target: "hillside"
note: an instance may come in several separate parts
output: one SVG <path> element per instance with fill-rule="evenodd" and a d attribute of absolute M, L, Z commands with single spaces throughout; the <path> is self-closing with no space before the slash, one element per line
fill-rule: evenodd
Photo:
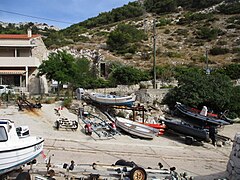
<path fill-rule="evenodd" d="M 236 0 L 214 0 L 210 1 L 200 0 L 193 1 L 187 0 L 164 0 L 159 3 L 155 0 L 138 0 L 140 1 L 130 3 L 120 8 L 113 9 L 112 11 L 100 13 L 98 17 L 94 17 L 59 31 L 49 31 L 42 33 L 46 38 L 44 39 L 45 43 L 50 50 L 66 46 L 74 52 L 79 52 L 82 50 L 87 50 L 98 51 L 106 62 L 111 61 L 117 61 L 137 67 L 148 69 L 152 67 L 153 61 L 153 22 L 155 19 L 156 25 L 156 61 L 157 65 L 163 64 L 176 65 L 190 64 L 206 67 L 206 51 L 208 54 L 208 60 L 209 66 L 217 66 L 225 64 L 240 62 L 240 2 Z M 129 24 L 146 33 L 147 38 L 138 42 L 134 42 L 135 52 L 119 53 L 114 50 L 110 50 L 107 42 L 111 33 L 117 28 L 119 24 Z"/>
<path fill-rule="evenodd" d="M 156 59 L 157 65 L 164 64 L 196 64 L 202 66 L 206 66 L 206 50 L 208 53 L 208 62 L 210 66 L 216 66 L 235 62 L 240 62 L 240 41 L 239 37 L 240 31 L 240 17 L 239 6 L 240 2 L 236 1 L 232 1 L 226 4 L 218 0 L 213 1 L 208 4 L 200 3 L 194 8 L 184 4 L 184 0 L 181 1 L 183 6 L 177 6 L 169 13 L 163 12 L 157 13 L 158 9 L 156 7 L 149 10 L 147 4 L 148 1 L 146 0 L 145 4 L 137 2 L 130 3 L 121 8 L 114 9 L 110 12 L 102 13 L 98 16 L 71 26 L 68 28 L 60 31 L 61 38 L 72 48 L 79 49 L 91 49 L 99 50 L 106 61 L 117 61 L 134 66 L 148 69 L 152 67 L 153 61 L 153 20 L 156 20 Z M 109 51 L 106 44 L 109 34 L 121 23 L 130 24 L 144 31 L 148 36 L 147 40 L 139 42 L 137 51 L 133 54 L 120 54 L 113 51 Z M 127 11 L 132 11 L 137 8 L 137 13 L 131 14 L 131 16 L 127 15 Z M 53 44 L 48 47 L 55 48 L 59 45 Z M 166 9 L 167 4 L 164 8 Z"/>

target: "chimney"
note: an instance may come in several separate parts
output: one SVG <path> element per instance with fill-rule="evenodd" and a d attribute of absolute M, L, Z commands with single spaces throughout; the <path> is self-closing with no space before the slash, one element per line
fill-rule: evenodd
<path fill-rule="evenodd" d="M 32 32 L 31 28 L 28 28 L 27 33 L 28 37 L 31 38 L 32 36 Z"/>

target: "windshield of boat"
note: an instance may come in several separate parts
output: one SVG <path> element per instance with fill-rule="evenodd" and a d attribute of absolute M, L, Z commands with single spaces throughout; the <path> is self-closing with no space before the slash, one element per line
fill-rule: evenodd
<path fill-rule="evenodd" d="M 1 126 L 0 127 L 0 142 L 7 141 L 7 135 L 5 127 Z"/>

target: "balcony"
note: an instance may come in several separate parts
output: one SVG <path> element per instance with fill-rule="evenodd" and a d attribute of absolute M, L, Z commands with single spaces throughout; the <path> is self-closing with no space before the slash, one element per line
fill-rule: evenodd
<path fill-rule="evenodd" d="M 29 67 L 38 67 L 40 64 L 40 62 L 38 58 L 34 57 L 0 57 L 0 67 L 24 67 L 28 66 Z"/>

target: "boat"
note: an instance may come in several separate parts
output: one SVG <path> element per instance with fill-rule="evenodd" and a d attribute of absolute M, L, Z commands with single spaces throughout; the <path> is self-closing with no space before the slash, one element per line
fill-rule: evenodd
<path fill-rule="evenodd" d="M 158 135 L 163 135 L 166 127 L 165 123 L 161 121 L 162 122 L 155 122 L 157 121 L 152 122 L 144 121 L 146 122 L 142 121 L 144 122 L 138 122 L 141 124 L 148 126 L 152 128 L 158 129 L 159 131 Z"/>
<path fill-rule="evenodd" d="M 158 135 L 163 135 L 165 131 L 166 125 L 165 124 L 155 123 L 157 124 L 145 123 L 141 123 L 141 122 L 139 123 L 155 129 L 159 130 Z"/>
<path fill-rule="evenodd" d="M 187 121 L 192 124 L 195 124 L 201 126 L 217 126 L 228 125 L 232 123 L 228 120 L 217 118 L 213 116 L 208 116 L 206 110 L 203 110 L 199 113 L 191 110 L 191 108 L 184 105 L 178 102 L 177 102 L 175 106 L 176 108 L 180 113 L 186 117 L 186 121 Z"/>
<path fill-rule="evenodd" d="M 194 126 L 186 122 L 179 120 L 170 119 L 167 119 L 163 120 L 166 125 L 166 128 L 174 131 L 181 134 L 192 137 L 197 140 L 200 141 L 208 141 L 209 139 L 208 129 L 201 128 L 197 126 Z"/>
<path fill-rule="evenodd" d="M 152 139 L 159 134 L 159 129 L 153 128 L 137 122 L 135 121 L 130 120 L 125 118 L 120 117 L 116 117 L 115 120 L 116 127 L 117 127 L 130 134 L 135 136 L 148 139 Z"/>
<path fill-rule="evenodd" d="M 29 128 L 26 126 L 22 126 L 15 128 L 14 122 L 8 119 L 0 119 L 0 176 L 13 170 L 18 169 L 22 166 L 30 162 L 33 162 L 38 155 L 42 152 L 43 148 L 44 139 L 40 137 L 34 136 L 30 136 L 29 132 Z"/>
<path fill-rule="evenodd" d="M 122 106 L 127 106 L 131 107 L 136 99 L 136 97 L 135 95 L 125 96 L 120 96 L 108 94 L 94 93 L 89 93 L 89 96 L 91 100 L 99 104 L 111 105 Z"/>

